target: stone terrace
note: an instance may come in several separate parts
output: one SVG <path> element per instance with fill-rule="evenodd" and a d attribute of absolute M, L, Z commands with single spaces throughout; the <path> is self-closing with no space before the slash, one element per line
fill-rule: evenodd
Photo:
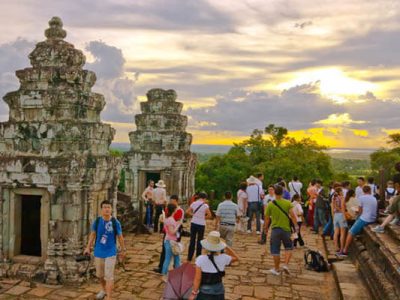
<path fill-rule="evenodd" d="M 239 264 L 229 268 L 225 277 L 226 299 L 241 299 L 245 300 L 262 299 L 339 299 L 332 273 L 319 273 L 306 270 L 304 266 L 303 257 L 304 249 L 295 250 L 290 267 L 292 273 L 291 277 L 284 275 L 276 277 L 268 273 L 268 269 L 272 267 L 272 258 L 269 254 L 269 249 L 256 243 L 258 238 L 254 235 L 236 234 L 234 243 L 234 247 L 242 259 Z M 128 258 L 125 272 L 120 267 L 117 271 L 114 299 L 161 299 L 164 286 L 161 276 L 151 271 L 157 265 L 161 246 L 161 238 L 159 234 L 134 236 L 130 234 L 126 237 L 128 249 Z M 94 280 L 78 288 L 41 285 L 33 285 L 28 282 L 11 280 L 1 280 L 0 285 L 0 299 L 94 299 L 94 295 L 98 290 L 98 285 Z M 303 229 L 306 243 L 310 248 L 323 250 L 322 240 L 319 236 L 310 234 L 308 229 Z M 187 245 L 187 238 L 184 239 Z"/>

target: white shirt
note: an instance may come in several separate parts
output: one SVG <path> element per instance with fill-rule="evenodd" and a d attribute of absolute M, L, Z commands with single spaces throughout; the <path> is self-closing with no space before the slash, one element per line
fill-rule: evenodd
<path fill-rule="evenodd" d="M 192 203 L 190 206 L 193 212 L 193 214 L 191 222 L 192 223 L 200 225 L 206 225 L 206 221 L 205 218 L 206 212 L 209 207 L 208 205 L 201 200 L 199 199 Z M 199 209 L 197 208 L 200 207 Z"/>
<path fill-rule="evenodd" d="M 355 190 L 355 195 L 358 200 L 362 195 L 363 197 L 364 193 L 362 189 L 362 187 L 358 186 L 357 186 Z"/>
<path fill-rule="evenodd" d="M 247 193 L 244 191 L 240 189 L 239 191 L 238 189 L 237 196 L 238 206 L 239 210 L 243 212 L 244 210 L 244 205 L 246 200 L 247 202 Z"/>
<path fill-rule="evenodd" d="M 248 202 L 251 203 L 257 202 L 261 200 L 262 199 L 263 191 L 258 184 L 252 184 L 254 185 L 249 185 L 246 190 L 246 192 L 248 196 Z"/>
<path fill-rule="evenodd" d="M 303 214 L 303 210 L 299 202 L 295 201 L 292 202 L 294 208 L 293 209 L 294 212 L 296 216 L 297 222 L 302 222 L 302 218 L 301 217 Z"/>
<path fill-rule="evenodd" d="M 292 198 L 296 193 L 300 195 L 301 195 L 301 190 L 303 186 L 303 184 L 301 182 L 297 181 L 292 181 L 288 183 L 289 189 L 289 191 Z"/>
<path fill-rule="evenodd" d="M 263 201 L 265 206 L 269 204 L 268 203 L 274 200 L 275 200 L 275 196 L 271 196 L 270 194 L 267 194 L 264 199 Z"/>
<path fill-rule="evenodd" d="M 153 190 L 153 202 L 154 200 L 155 204 L 160 205 L 165 204 L 167 200 L 166 197 L 166 190 L 163 188 L 158 187 Z"/>
<path fill-rule="evenodd" d="M 213 264 L 207 255 L 200 255 L 196 260 L 196 265 L 200 268 L 202 272 L 211 273 L 216 273 L 218 272 Z M 225 267 L 229 265 L 231 263 L 232 257 L 226 254 L 221 254 L 219 255 L 214 255 L 214 261 L 218 268 L 221 272 L 225 270 Z"/>
<path fill-rule="evenodd" d="M 343 196 L 345 199 L 348 191 L 348 189 L 344 188 L 343 188 L 342 189 Z"/>
<path fill-rule="evenodd" d="M 362 208 L 362 213 L 360 217 L 360 219 L 364 221 L 365 222 L 374 222 L 376 221 L 377 209 L 377 201 L 375 197 L 369 194 L 367 194 L 362 196 L 357 200 L 359 200 L 359 204 Z"/>

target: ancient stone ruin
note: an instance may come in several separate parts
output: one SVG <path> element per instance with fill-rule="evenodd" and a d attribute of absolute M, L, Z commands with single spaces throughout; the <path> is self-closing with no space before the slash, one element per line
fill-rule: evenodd
<path fill-rule="evenodd" d="M 109 155 L 109 147 L 114 135 L 114 129 L 100 122 L 100 114 L 105 104 L 104 96 L 90 91 L 96 80 L 96 76 L 93 72 L 81 69 L 85 63 L 85 55 L 64 40 L 66 33 L 59 18 L 53 17 L 49 23 L 50 27 L 45 32 L 46 40 L 39 43 L 29 56 L 32 67 L 17 71 L 16 75 L 20 82 L 20 88 L 16 91 L 8 93 L 4 98 L 10 109 L 8 122 L 0 123 L 0 247 L 1 275 L 15 275 L 29 277 L 38 276 L 48 283 L 80 282 L 81 278 L 79 274 L 85 266 L 75 261 L 75 256 L 82 253 L 89 228 L 89 222 L 97 216 L 100 202 L 105 199 L 115 199 L 119 172 L 117 160 Z"/>
<path fill-rule="evenodd" d="M 174 90 L 153 89 L 147 92 L 147 101 L 141 103 L 141 109 L 142 113 L 135 116 L 135 120 L 137 129 L 129 134 L 131 145 L 131 149 L 126 156 L 127 163 L 126 172 L 126 192 L 132 196 L 132 201 L 136 207 L 148 180 L 152 179 L 156 182 L 160 179 L 164 180 L 167 186 L 167 195 L 177 194 L 182 201 L 186 201 L 190 197 L 194 191 L 194 177 L 196 162 L 196 157 L 190 150 L 192 139 L 192 135 L 186 132 L 186 128 L 188 120 L 186 116 L 181 115 L 183 104 L 176 101 L 177 95 Z"/>

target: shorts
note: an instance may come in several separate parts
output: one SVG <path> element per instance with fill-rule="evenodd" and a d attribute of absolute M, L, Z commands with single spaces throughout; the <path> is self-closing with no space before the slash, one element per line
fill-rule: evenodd
<path fill-rule="evenodd" d="M 343 213 L 335 213 L 334 216 L 334 228 L 347 228 L 348 226 L 347 221 L 346 221 L 344 216 Z"/>
<path fill-rule="evenodd" d="M 115 280 L 114 279 L 114 273 L 116 261 L 116 256 L 111 256 L 113 257 L 101 258 L 95 257 L 96 276 L 99 278 L 104 278 L 104 280 L 109 281 Z"/>
<path fill-rule="evenodd" d="M 282 229 L 283 228 L 273 228 L 271 233 L 270 244 L 270 251 L 272 256 L 279 256 L 280 254 L 281 242 L 282 242 L 286 251 L 291 250 L 293 250 L 293 244 L 291 238 L 291 233 Z"/>
<path fill-rule="evenodd" d="M 366 222 L 361 219 L 362 218 L 358 218 L 349 231 L 352 236 L 359 235 L 362 231 L 364 227 L 368 225 L 374 223 L 372 222 Z"/>

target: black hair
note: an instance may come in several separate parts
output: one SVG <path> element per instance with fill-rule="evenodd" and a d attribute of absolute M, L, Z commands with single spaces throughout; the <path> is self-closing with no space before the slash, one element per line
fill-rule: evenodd
<path fill-rule="evenodd" d="M 200 192 L 198 195 L 200 199 L 207 199 L 208 197 L 207 193 L 203 192 Z"/>
<path fill-rule="evenodd" d="M 369 184 L 373 184 L 374 182 L 374 178 L 372 177 L 368 177 L 368 179 L 367 179 Z"/>
<path fill-rule="evenodd" d="M 241 184 L 240 182 L 239 189 L 245 191 L 246 191 L 247 187 L 247 183 L 246 182 L 242 182 Z"/>
<path fill-rule="evenodd" d="M 256 173 L 256 177 L 259 178 L 263 176 L 263 173 Z"/>
<path fill-rule="evenodd" d="M 346 194 L 345 201 L 346 202 L 347 202 L 351 199 L 350 198 L 355 196 L 355 191 L 353 189 L 349 189 Z"/>
<path fill-rule="evenodd" d="M 350 183 L 349 181 L 346 181 L 342 182 L 342 184 L 343 187 L 347 187 L 351 184 Z"/>
<path fill-rule="evenodd" d="M 112 206 L 112 205 L 111 201 L 107 200 L 103 200 L 100 205 L 101 209 L 103 206 L 104 205 L 108 205 Z"/>
<path fill-rule="evenodd" d="M 166 214 L 166 216 L 167 218 L 172 216 L 175 211 L 177 207 L 175 204 L 171 204 L 171 203 L 167 205 Z"/>
<path fill-rule="evenodd" d="M 293 180 L 296 181 L 298 180 L 298 177 L 297 176 L 293 176 Z"/>
<path fill-rule="evenodd" d="M 293 201 L 291 202 L 296 201 L 300 199 L 300 195 L 296 193 L 296 194 L 293 195 L 291 201 Z"/>
<path fill-rule="evenodd" d="M 277 183 L 281 182 L 283 179 L 282 177 L 278 177 L 277 179 Z"/>
<path fill-rule="evenodd" d="M 359 177 L 356 179 L 360 180 L 365 181 L 364 177 Z"/>
<path fill-rule="evenodd" d="M 225 199 L 232 199 L 232 192 L 228 191 L 226 192 L 225 193 Z"/>
<path fill-rule="evenodd" d="M 316 184 L 317 180 L 316 179 L 312 179 L 311 181 L 311 185 L 314 186 Z"/>
<path fill-rule="evenodd" d="M 155 183 L 153 182 L 155 181 L 151 179 L 147 181 L 147 185 L 150 185 L 151 182 Z"/>
<path fill-rule="evenodd" d="M 282 196 L 283 192 L 283 187 L 281 185 L 277 184 L 278 185 L 274 185 L 274 189 L 275 195 L 280 196 Z"/>
<path fill-rule="evenodd" d="M 176 194 L 170 196 L 170 200 L 174 200 L 179 201 L 179 199 L 178 195 L 174 195 Z"/>

